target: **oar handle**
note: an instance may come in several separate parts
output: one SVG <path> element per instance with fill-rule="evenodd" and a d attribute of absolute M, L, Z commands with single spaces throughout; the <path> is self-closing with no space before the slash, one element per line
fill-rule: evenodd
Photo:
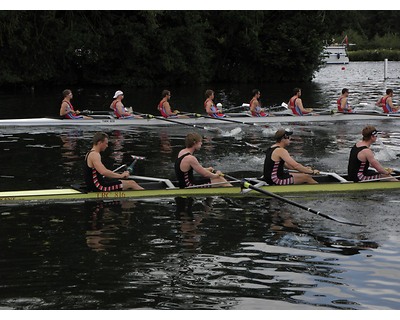
<path fill-rule="evenodd" d="M 141 156 L 131 155 L 132 159 L 137 160 L 146 160 L 146 157 Z"/>

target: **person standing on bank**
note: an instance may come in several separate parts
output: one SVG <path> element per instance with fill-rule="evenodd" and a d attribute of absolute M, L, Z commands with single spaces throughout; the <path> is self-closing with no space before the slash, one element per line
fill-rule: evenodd
<path fill-rule="evenodd" d="M 186 148 L 181 150 L 178 155 L 178 157 L 175 162 L 175 172 L 180 188 L 190 187 L 196 185 L 201 185 L 205 187 L 214 187 L 212 186 L 221 187 L 232 186 L 223 176 L 222 171 L 215 171 L 212 167 L 204 168 L 193 154 L 196 151 L 200 150 L 202 145 L 202 138 L 200 134 L 196 133 L 188 133 L 185 139 L 185 144 Z M 194 171 L 201 175 L 204 178 L 198 179 L 194 179 L 193 171 Z"/>
<path fill-rule="evenodd" d="M 189 118 L 188 116 L 184 115 L 180 115 L 178 110 L 172 111 L 169 101 L 171 97 L 171 92 L 168 90 L 163 90 L 162 93 L 162 99 L 159 103 L 158 105 L 158 109 L 161 114 L 164 118 Z"/>
<path fill-rule="evenodd" d="M 111 108 L 114 112 L 114 115 L 119 119 L 127 119 L 138 118 L 142 118 L 141 116 L 137 115 L 135 115 L 131 112 L 127 110 L 124 106 L 122 102 L 123 97 L 124 99 L 124 94 L 122 91 L 118 90 L 114 93 L 113 99 L 114 99 L 110 106 L 110 110 Z"/>
<path fill-rule="evenodd" d="M 303 104 L 302 103 L 302 99 L 300 98 L 302 93 L 300 88 L 295 88 L 293 91 L 294 94 L 290 99 L 288 104 L 294 115 L 301 116 L 303 116 L 311 113 L 314 110 L 311 108 L 304 108 Z"/>
<path fill-rule="evenodd" d="M 351 149 L 348 164 L 348 179 L 355 182 L 386 178 L 384 181 L 398 181 L 397 179 L 391 176 L 393 169 L 383 167 L 375 157 L 373 152 L 370 148 L 371 145 L 376 142 L 378 136 L 378 132 L 374 126 L 368 125 L 362 131 L 362 140 L 357 142 Z M 375 170 L 370 170 L 369 168 L 370 164 Z"/>
<path fill-rule="evenodd" d="M 79 120 L 85 119 L 86 120 L 92 119 L 93 118 L 87 116 L 81 115 L 79 110 L 74 110 L 74 108 L 71 103 L 72 97 L 73 99 L 73 94 L 71 90 L 69 89 L 65 89 L 62 94 L 63 94 L 63 100 L 61 104 L 60 111 L 60 117 L 68 119 Z"/>
<path fill-rule="evenodd" d="M 89 191 L 104 192 L 108 192 L 131 189 L 136 190 L 142 190 L 144 189 L 133 180 L 119 180 L 129 178 L 129 171 L 125 171 L 121 173 L 117 173 L 110 170 L 105 167 L 102 162 L 100 153 L 104 151 L 108 146 L 108 135 L 103 132 L 98 132 L 94 135 L 92 148 L 85 156 L 85 167 L 84 175 L 86 184 Z"/>
<path fill-rule="evenodd" d="M 275 185 L 305 184 L 316 184 L 317 182 L 310 176 L 319 174 L 319 171 L 302 165 L 294 160 L 286 149 L 290 145 L 291 137 L 293 132 L 287 129 L 278 129 L 275 134 L 276 143 L 266 150 L 266 156 L 264 164 L 264 179 L 268 184 Z M 298 171 L 298 173 L 290 173 L 284 168 Z"/>

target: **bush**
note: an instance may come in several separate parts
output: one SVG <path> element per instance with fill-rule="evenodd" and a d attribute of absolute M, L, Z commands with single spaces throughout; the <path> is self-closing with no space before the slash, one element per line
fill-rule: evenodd
<path fill-rule="evenodd" d="M 366 50 L 368 49 L 364 50 L 350 51 L 348 53 L 350 61 L 382 61 L 385 59 L 387 59 L 391 61 L 400 61 L 400 50 L 396 49 L 397 50 L 383 49 L 372 49 Z"/>

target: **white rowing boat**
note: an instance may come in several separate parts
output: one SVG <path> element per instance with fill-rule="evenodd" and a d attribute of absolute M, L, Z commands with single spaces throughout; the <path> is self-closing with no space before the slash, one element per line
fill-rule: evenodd
<path fill-rule="evenodd" d="M 186 125 L 195 127 L 198 125 L 212 125 L 229 124 L 263 125 L 273 123 L 292 123 L 315 122 L 357 121 L 388 120 L 396 120 L 400 119 L 400 114 L 387 114 L 376 112 L 362 112 L 364 113 L 345 114 L 341 113 L 298 116 L 286 113 L 275 113 L 275 116 L 265 117 L 252 117 L 245 113 L 236 113 L 228 114 L 230 118 L 216 119 L 202 116 L 198 117 L 183 119 L 165 119 L 161 117 L 146 118 L 140 119 L 117 119 L 110 117 L 95 118 L 91 120 L 73 120 L 65 119 L 43 118 L 7 119 L 0 120 L 0 128 L 23 127 L 78 127 L 82 128 L 89 127 L 108 127 L 137 126 L 141 127 L 148 126 L 179 125 Z"/>

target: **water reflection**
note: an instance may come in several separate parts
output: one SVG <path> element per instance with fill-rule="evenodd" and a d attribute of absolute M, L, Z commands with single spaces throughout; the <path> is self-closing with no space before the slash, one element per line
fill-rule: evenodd
<path fill-rule="evenodd" d="M 182 245 L 185 249 L 186 252 L 195 252 L 199 248 L 201 243 L 201 239 L 206 233 L 198 228 L 201 226 L 203 219 L 207 218 L 207 217 L 212 209 L 212 204 L 213 200 L 211 197 L 203 199 L 196 199 L 191 197 L 187 198 L 179 197 L 175 197 L 176 208 L 175 215 L 177 220 L 181 222 L 179 228 L 181 233 L 182 241 Z"/>
<path fill-rule="evenodd" d="M 113 243 L 118 243 L 122 229 L 128 228 L 130 225 L 130 219 L 134 208 L 136 207 L 135 202 L 131 201 L 127 201 L 123 202 L 119 201 L 103 202 L 105 201 L 96 202 L 86 201 L 84 206 L 87 219 L 86 236 L 86 243 L 88 247 L 95 251 L 103 251 L 117 246 Z"/>

